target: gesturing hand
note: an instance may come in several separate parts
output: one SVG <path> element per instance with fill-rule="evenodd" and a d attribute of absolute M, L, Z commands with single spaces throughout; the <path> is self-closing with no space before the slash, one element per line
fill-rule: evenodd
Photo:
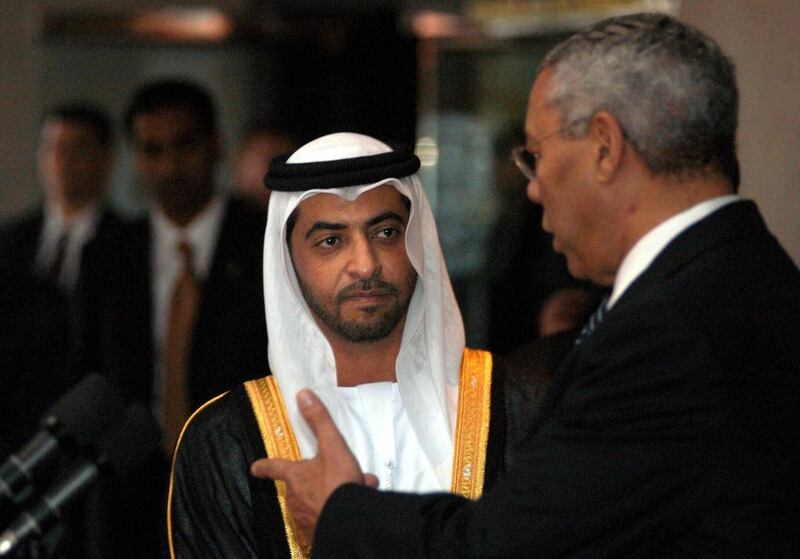
<path fill-rule="evenodd" d="M 286 485 L 286 501 L 292 516 L 305 541 L 309 543 L 313 543 L 313 536 L 320 513 L 326 501 L 336 488 L 345 483 L 354 483 L 377 487 L 377 478 L 371 474 L 363 474 L 356 460 L 323 404 L 312 391 L 305 389 L 297 393 L 298 408 L 317 439 L 318 445 L 318 452 L 315 458 L 299 461 L 291 461 L 279 459 L 262 459 L 252 463 L 251 472 L 254 477 L 285 481 Z"/>

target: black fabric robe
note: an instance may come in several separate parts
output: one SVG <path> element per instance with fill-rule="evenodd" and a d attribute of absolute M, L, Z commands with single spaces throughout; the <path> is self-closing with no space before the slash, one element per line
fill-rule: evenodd
<path fill-rule="evenodd" d="M 183 435 L 174 467 L 171 506 L 172 534 L 176 558 L 261 558 L 288 559 L 290 555 L 274 483 L 252 477 L 249 473 L 250 463 L 267 455 L 244 385 L 240 385 L 196 414 Z M 491 414 L 484 487 L 484 491 L 491 488 L 504 466 L 506 442 L 506 416 L 505 389 L 506 367 L 495 359 L 492 378 Z"/>

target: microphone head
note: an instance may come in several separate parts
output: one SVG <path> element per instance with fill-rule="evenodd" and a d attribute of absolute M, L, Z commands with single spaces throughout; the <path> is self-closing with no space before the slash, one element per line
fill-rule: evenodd
<path fill-rule="evenodd" d="M 51 432 L 56 438 L 72 443 L 83 449 L 94 445 L 105 432 L 119 422 L 125 409 L 125 401 L 116 387 L 108 379 L 96 373 L 87 376 L 66 393 L 48 410 L 42 421 L 42 426 Z"/>
<path fill-rule="evenodd" d="M 144 406 L 138 403 L 133 403 L 126 410 L 120 422 L 97 442 L 97 462 L 105 469 L 110 469 L 112 475 L 123 477 L 161 447 L 161 430 L 153 416 Z"/>

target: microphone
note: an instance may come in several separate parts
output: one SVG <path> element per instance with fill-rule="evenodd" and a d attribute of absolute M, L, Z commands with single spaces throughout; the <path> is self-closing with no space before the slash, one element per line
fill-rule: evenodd
<path fill-rule="evenodd" d="M 101 439 L 96 446 L 97 452 L 93 459 L 83 458 L 65 475 L 60 477 L 28 510 L 19 515 L 9 528 L 0 535 L 0 557 L 8 555 L 22 543 L 31 537 L 41 537 L 62 520 L 64 509 L 96 482 L 101 475 L 124 476 L 149 456 L 160 445 L 161 433 L 160 428 L 151 414 L 139 403 L 131 405 L 126 411 L 122 421 Z"/>
<path fill-rule="evenodd" d="M 33 493 L 35 482 L 54 461 L 63 449 L 75 447 L 82 449 L 89 447 L 106 431 L 116 423 L 124 410 L 123 398 L 113 384 L 104 377 L 95 373 L 86 377 L 60 398 L 46 413 L 41 422 L 42 429 L 18 452 L 9 456 L 0 468 L 0 516 L 6 516 L 6 508 L 17 509 L 29 499 Z"/>

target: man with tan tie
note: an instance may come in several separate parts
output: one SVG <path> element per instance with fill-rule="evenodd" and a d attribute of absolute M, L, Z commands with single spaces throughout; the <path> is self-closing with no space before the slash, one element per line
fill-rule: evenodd
<path fill-rule="evenodd" d="M 134 96 L 125 115 L 125 126 L 132 149 L 136 175 L 152 202 L 147 216 L 134 224 L 132 234 L 121 252 L 120 275 L 108 284 L 105 294 L 101 350 L 102 365 L 130 397 L 148 403 L 164 428 L 164 452 L 148 475 L 132 481 L 124 498 L 118 497 L 119 530 L 126 531 L 140 548 L 121 552 L 123 556 L 152 556 L 162 525 L 160 511 L 166 500 L 167 467 L 175 440 L 189 411 L 211 397 L 251 378 L 262 376 L 267 372 L 267 338 L 263 315 L 261 251 L 265 217 L 244 203 L 221 195 L 217 190 L 215 171 L 222 154 L 222 140 L 218 131 L 215 107 L 208 92 L 196 84 L 175 80 L 164 80 L 143 86 Z M 129 514 L 134 508 L 127 500 L 145 501 L 132 519 Z"/>
<path fill-rule="evenodd" d="M 193 83 L 166 80 L 145 86 L 136 94 L 126 114 L 125 125 L 132 145 L 137 176 L 153 200 L 148 218 L 141 222 L 141 240 L 146 240 L 147 250 L 137 262 L 150 271 L 142 288 L 149 291 L 149 322 L 154 375 L 148 389 L 154 412 L 164 423 L 166 438 L 173 443 L 189 411 L 213 395 L 248 378 L 261 375 L 266 369 L 266 333 L 262 315 L 260 252 L 264 219 L 257 213 L 218 194 L 215 179 L 216 166 L 222 155 L 222 141 L 217 130 L 215 109 L 208 93 Z"/>

